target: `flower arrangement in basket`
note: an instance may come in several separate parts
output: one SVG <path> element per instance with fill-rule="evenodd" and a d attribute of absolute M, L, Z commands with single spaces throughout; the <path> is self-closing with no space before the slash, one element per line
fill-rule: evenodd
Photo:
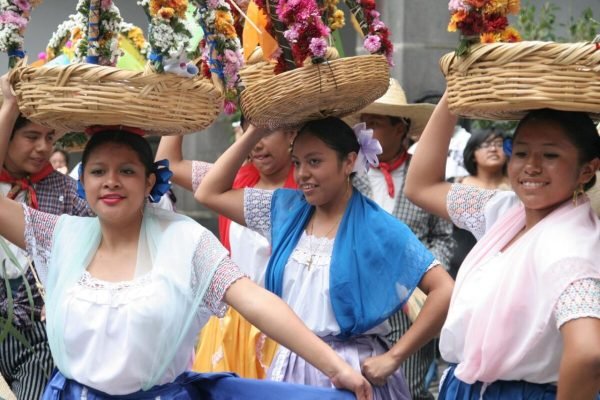
<path fill-rule="evenodd" d="M 448 26 L 448 31 L 453 32 L 460 31 L 460 43 L 456 51 L 456 55 L 460 56 L 467 53 L 471 44 L 478 43 L 513 42 L 522 41 L 518 31 L 509 25 L 508 15 L 518 13 L 520 8 L 520 0 L 451 0 L 449 4 L 449 9 L 451 13 L 451 19 Z"/>
<path fill-rule="evenodd" d="M 211 81 L 200 74 L 196 64 L 188 60 L 201 51 L 193 48 L 188 54 L 188 45 L 192 38 L 190 12 L 187 0 L 142 0 L 138 2 L 145 10 L 150 20 L 148 35 L 149 48 L 144 43 L 137 28 L 123 22 L 111 0 L 78 0 L 78 15 L 69 19 L 52 40 L 48 50 L 49 55 L 68 42 L 76 62 L 66 65 L 55 65 L 36 67 L 20 66 L 11 72 L 11 81 L 23 114 L 34 121 L 62 131 L 82 131 L 89 125 L 117 125 L 138 127 L 150 134 L 164 135 L 181 134 L 202 130 L 213 122 L 222 109 L 223 94 Z M 120 35 L 126 34 L 147 54 L 148 63 L 144 71 L 132 71 L 114 67 L 122 53 L 118 45 Z"/>
<path fill-rule="evenodd" d="M 43 0 L 0 0 L 0 51 L 8 53 L 9 59 L 9 68 L 13 68 L 25 55 L 23 48 L 23 36 L 29 21 L 31 10 L 40 4 Z"/>
<path fill-rule="evenodd" d="M 461 34 L 461 42 L 456 52 L 445 54 L 439 62 L 447 81 L 449 106 L 452 111 L 460 115 L 479 119 L 518 120 L 528 111 L 533 109 L 548 108 L 571 111 L 582 111 L 591 113 L 592 118 L 600 119 L 600 50 L 595 43 L 562 43 L 531 41 L 521 41 L 518 32 L 508 26 L 507 15 L 518 11 L 520 3 L 516 0 L 450 0 L 449 6 L 451 17 L 448 29 L 452 31 L 459 30 Z"/>
<path fill-rule="evenodd" d="M 241 92 L 241 105 L 244 115 L 256 125 L 272 127 L 295 126 L 307 120 L 322 118 L 330 115 L 343 116 L 359 110 L 385 93 L 389 84 L 389 67 L 393 50 L 389 37 L 389 32 L 380 19 L 373 0 L 346 0 L 366 36 L 365 46 L 373 55 L 327 60 L 329 35 L 333 29 L 339 29 L 343 21 L 343 12 L 336 7 L 338 1 L 294 0 L 257 0 L 256 4 L 268 17 L 267 29 L 277 40 L 279 48 L 272 56 L 276 59 L 275 76 L 268 76 L 264 79 L 244 80 L 245 89 Z"/>

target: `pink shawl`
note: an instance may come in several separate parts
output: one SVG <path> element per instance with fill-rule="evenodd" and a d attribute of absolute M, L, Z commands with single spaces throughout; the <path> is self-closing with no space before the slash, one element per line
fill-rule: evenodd
<path fill-rule="evenodd" d="M 483 263 L 499 253 L 506 245 L 525 225 L 525 212 L 522 204 L 513 207 L 490 228 L 465 259 L 458 275 L 450 307 L 448 320 L 464 319 L 464 347 L 462 357 L 455 371 L 455 375 L 464 382 L 471 383 L 476 381 L 491 382 L 513 375 L 532 348 L 544 348 L 544 342 L 556 344 L 556 338 L 560 339 L 553 317 L 554 307 L 560 295 L 571 283 L 584 278 L 600 278 L 600 222 L 591 209 L 589 201 L 574 207 L 571 201 L 567 201 L 537 224 L 509 247 L 502 255 L 502 268 L 486 272 Z M 493 289 L 476 293 L 477 302 L 468 306 L 461 305 L 455 298 L 469 282 L 473 283 L 479 273 L 491 273 L 495 274 Z M 445 344 L 443 331 L 440 345 L 452 346 L 452 335 L 448 334 Z M 477 290 L 477 285 L 471 285 L 471 289 Z M 546 361 L 542 361 L 542 365 L 548 366 Z M 560 351 L 555 348 L 547 351 Z"/>

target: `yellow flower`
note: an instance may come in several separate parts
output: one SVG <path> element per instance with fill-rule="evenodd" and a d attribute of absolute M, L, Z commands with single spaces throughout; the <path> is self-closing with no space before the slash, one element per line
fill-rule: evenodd
<path fill-rule="evenodd" d="M 508 0 L 507 8 L 509 13 L 514 14 L 518 14 L 520 10 L 520 0 Z"/>
<path fill-rule="evenodd" d="M 345 24 L 345 18 L 344 13 L 343 11 L 338 9 L 333 14 L 329 19 L 329 24 L 331 29 L 334 30 L 341 29 Z"/>
<path fill-rule="evenodd" d="M 162 8 L 163 4 L 163 1 L 159 0 L 150 0 L 149 5 L 149 9 L 150 13 L 152 16 L 156 16 L 160 8 Z"/>
<path fill-rule="evenodd" d="M 136 48 L 141 49 L 145 46 L 146 42 L 145 38 L 142 31 L 139 27 L 134 27 L 128 32 L 127 36 L 134 44 Z"/>
<path fill-rule="evenodd" d="M 217 10 L 215 13 L 215 27 L 218 32 L 224 35 L 228 38 L 235 38 L 237 35 L 233 23 L 234 21 L 230 12 L 221 10 Z"/>
<path fill-rule="evenodd" d="M 165 20 L 170 20 L 173 16 L 175 14 L 175 10 L 173 8 L 167 7 L 163 7 L 158 10 L 157 15 L 161 18 Z"/>
<path fill-rule="evenodd" d="M 484 33 L 480 35 L 480 42 L 483 43 L 494 43 L 498 41 L 499 41 L 499 36 L 493 33 Z"/>
<path fill-rule="evenodd" d="M 523 39 L 522 38 L 519 32 L 514 28 L 509 26 L 502 32 L 501 33 L 501 40 L 504 42 L 519 42 Z"/>
<path fill-rule="evenodd" d="M 186 0 L 167 0 L 168 6 L 174 9 L 178 17 L 182 18 L 184 17 L 188 7 L 188 1 Z"/>
<path fill-rule="evenodd" d="M 74 41 L 81 39 L 82 35 L 82 32 L 80 28 L 78 27 L 74 27 L 73 31 L 71 33 L 71 40 Z"/>

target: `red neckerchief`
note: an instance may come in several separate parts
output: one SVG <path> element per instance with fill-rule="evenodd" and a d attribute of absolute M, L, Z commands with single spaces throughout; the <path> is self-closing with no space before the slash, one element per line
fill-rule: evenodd
<path fill-rule="evenodd" d="M 33 185 L 44 179 L 54 171 L 52 165 L 48 162 L 40 171 L 31 176 L 23 178 L 14 178 L 4 167 L 0 172 L 0 183 L 11 183 L 11 188 L 6 197 L 14 200 L 21 191 L 27 191 L 25 198 L 25 204 L 33 208 L 38 209 L 39 205 L 37 199 L 36 193 Z"/>
<path fill-rule="evenodd" d="M 260 181 L 260 174 L 257 168 L 252 163 L 248 163 L 241 167 L 237 174 L 233 184 L 233 189 L 239 189 L 249 187 L 253 187 Z M 229 232 L 231 220 L 219 215 L 219 235 L 223 246 L 230 251 Z M 283 187 L 295 189 L 297 185 L 294 179 L 294 169 L 292 165 L 290 169 Z"/>
<path fill-rule="evenodd" d="M 392 172 L 402 166 L 408 157 L 408 153 L 409 152 L 405 151 L 390 163 L 382 162 L 380 160 L 378 168 L 384 176 L 388 189 L 388 193 L 391 198 L 395 198 L 395 189 L 393 180 L 391 174 Z"/>

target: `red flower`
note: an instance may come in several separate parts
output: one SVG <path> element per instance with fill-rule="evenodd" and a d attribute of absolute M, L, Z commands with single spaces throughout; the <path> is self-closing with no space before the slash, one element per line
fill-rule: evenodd
<path fill-rule="evenodd" d="M 492 15 L 484 20 L 485 32 L 496 32 L 504 30 L 508 25 L 508 20 L 506 16 L 498 15 Z"/>
<path fill-rule="evenodd" d="M 478 35 L 483 32 L 484 24 L 482 16 L 478 13 L 469 13 L 464 20 L 457 24 L 458 27 L 465 36 L 471 36 Z"/>

